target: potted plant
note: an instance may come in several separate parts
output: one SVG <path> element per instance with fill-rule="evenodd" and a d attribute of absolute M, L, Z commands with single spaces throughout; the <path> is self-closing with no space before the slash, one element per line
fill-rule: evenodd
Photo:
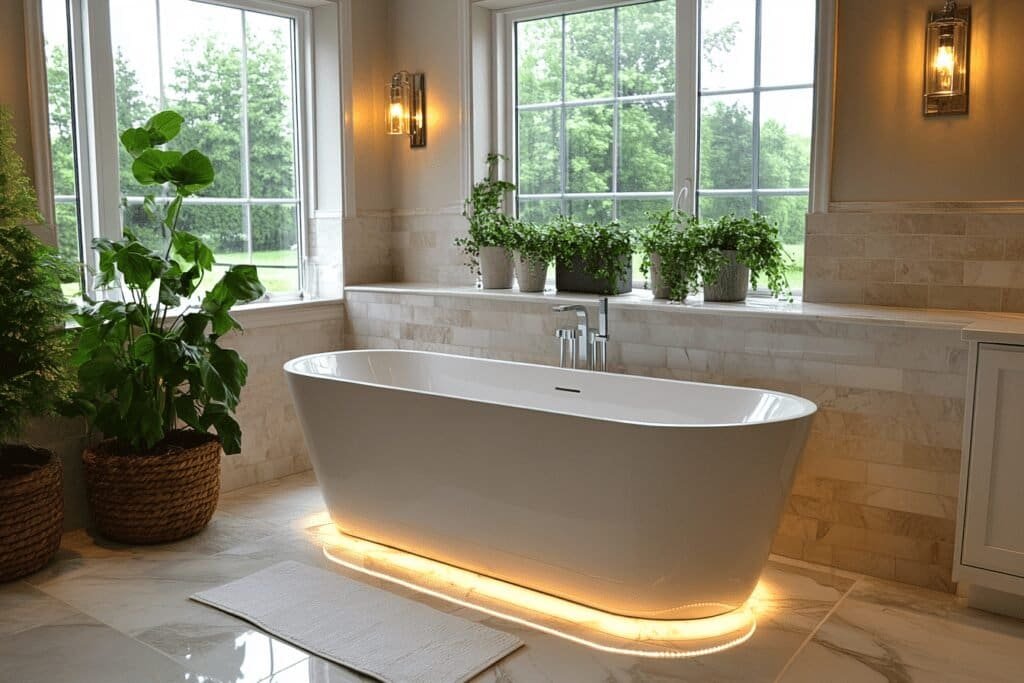
<path fill-rule="evenodd" d="M 25 225 L 40 222 L 35 195 L 24 172 L 23 162 L 14 149 L 14 134 L 9 110 L 0 107 L 0 581 L 9 581 L 32 573 L 46 565 L 59 548 L 63 524 L 62 463 L 53 452 L 11 441 L 18 440 L 27 417 L 48 414 L 70 390 L 68 338 L 63 329 L 69 308 L 60 289 L 60 277 L 67 269 L 53 250 L 44 246 Z"/>
<path fill-rule="evenodd" d="M 487 176 L 473 186 L 470 197 L 465 200 L 463 214 L 469 224 L 468 236 L 455 238 L 455 245 L 463 250 L 469 260 L 467 264 L 475 274 L 480 275 L 483 289 L 510 289 L 513 285 L 514 274 L 511 249 L 514 240 L 511 220 L 502 210 L 505 193 L 515 190 L 514 184 L 496 178 L 498 162 L 506 158 L 502 155 L 492 153 L 487 156 Z"/>
<path fill-rule="evenodd" d="M 120 141 L 133 158 L 132 173 L 141 185 L 166 187 L 173 194 L 168 203 L 157 203 L 151 194 L 144 203 L 166 230 L 167 243 L 153 250 L 127 229 L 120 240 L 95 239 L 92 244 L 100 259 L 96 285 L 119 295 L 98 301 L 88 299 L 75 316 L 81 327 L 75 361 L 81 388 L 75 399 L 93 426 L 107 438 L 82 454 L 88 496 L 97 530 L 113 540 L 134 543 L 158 543 L 184 538 L 204 528 L 215 510 L 219 494 L 220 453 L 239 453 L 241 432 L 232 415 L 247 377 L 247 366 L 236 351 L 220 346 L 221 335 L 242 328 L 230 314 L 233 305 L 259 299 L 265 292 L 253 265 L 237 265 L 227 268 L 211 288 L 204 283 L 214 267 L 213 251 L 179 225 L 183 200 L 209 186 L 216 176 L 210 160 L 195 149 L 184 153 L 162 147 L 178 135 L 183 119 L 178 113 L 167 111 L 154 115 L 144 126 L 123 131 Z"/>
<path fill-rule="evenodd" d="M 789 260 L 779 239 L 778 227 L 761 214 L 754 211 L 749 217 L 739 217 L 731 213 L 716 220 L 702 221 L 685 231 L 686 247 L 703 283 L 705 301 L 725 302 L 742 301 L 746 298 L 751 282 L 755 287 L 762 276 L 773 296 L 790 295 L 784 273 Z"/>
<path fill-rule="evenodd" d="M 669 209 L 659 212 L 647 212 L 649 223 L 638 231 L 637 240 L 642 251 L 641 272 L 649 281 L 650 288 L 657 299 L 672 299 L 682 301 L 695 287 L 696 278 L 692 262 L 686 250 L 685 229 L 695 222 L 693 217 L 677 209 Z"/>
<path fill-rule="evenodd" d="M 607 294 L 619 294 L 631 291 L 632 286 L 631 262 L 634 238 L 632 232 L 613 221 L 607 224 L 595 223 L 577 223 L 563 216 L 555 220 L 556 242 L 556 288 L 561 291 Z"/>
<path fill-rule="evenodd" d="M 555 260 L 555 243 L 551 225 L 519 221 L 513 221 L 514 259 L 516 277 L 520 292 L 542 292 L 545 287 L 549 265 Z"/>

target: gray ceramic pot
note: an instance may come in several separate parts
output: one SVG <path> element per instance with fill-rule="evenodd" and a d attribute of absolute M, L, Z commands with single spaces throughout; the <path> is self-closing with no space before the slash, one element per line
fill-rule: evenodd
<path fill-rule="evenodd" d="M 547 276 L 548 266 L 547 262 L 524 259 L 517 250 L 514 255 L 515 273 L 520 292 L 542 292 L 545 287 Z"/>
<path fill-rule="evenodd" d="M 556 288 L 560 291 L 605 294 L 621 294 L 631 291 L 632 285 L 631 255 L 627 254 L 621 257 L 617 265 L 618 277 L 613 281 L 605 279 L 598 279 L 587 273 L 582 257 L 574 257 L 566 261 L 560 258 L 556 262 Z"/>
<path fill-rule="evenodd" d="M 479 247 L 479 261 L 482 280 L 483 289 L 512 289 L 514 280 L 514 272 L 511 251 L 503 247 Z"/>
<path fill-rule="evenodd" d="M 660 254 L 653 252 L 649 254 L 650 268 L 649 272 L 650 280 L 650 288 L 655 299 L 667 299 L 671 297 L 671 289 L 663 280 L 662 275 L 662 259 Z"/>
<path fill-rule="evenodd" d="M 745 300 L 749 289 L 750 273 L 749 268 L 737 260 L 737 252 L 732 250 L 721 250 L 726 260 L 722 265 L 716 281 L 712 284 L 704 284 L 704 300 L 711 302 L 736 302 Z"/>

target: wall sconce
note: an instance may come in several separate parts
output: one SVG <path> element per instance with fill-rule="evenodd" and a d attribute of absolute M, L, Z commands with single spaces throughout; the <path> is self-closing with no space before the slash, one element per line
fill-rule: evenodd
<path fill-rule="evenodd" d="M 949 114 L 966 114 L 968 110 L 968 95 L 970 20 L 970 7 L 959 8 L 954 0 L 947 0 L 943 9 L 938 12 L 930 12 L 926 31 L 924 93 L 924 115 L 929 116 Z"/>
<path fill-rule="evenodd" d="M 410 147 L 424 147 L 426 143 L 426 128 L 424 75 L 420 73 L 411 74 L 405 71 L 401 71 L 394 74 L 388 86 L 388 94 L 385 131 L 390 135 L 410 135 Z"/>

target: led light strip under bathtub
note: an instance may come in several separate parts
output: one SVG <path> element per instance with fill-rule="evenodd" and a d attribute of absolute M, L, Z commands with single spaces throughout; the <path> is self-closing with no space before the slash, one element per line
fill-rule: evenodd
<path fill-rule="evenodd" d="M 750 602 L 739 609 L 717 616 L 685 620 L 653 620 L 616 615 L 417 555 L 344 534 L 327 524 L 319 533 L 325 557 L 338 565 L 445 601 L 565 639 L 604 652 L 651 658 L 685 658 L 709 655 L 742 644 L 752 637 L 756 629 L 755 614 Z M 665 649 L 641 649 L 606 645 L 575 634 L 497 609 L 474 603 L 395 575 L 369 568 L 341 556 L 339 552 L 355 553 L 415 576 L 428 576 L 454 587 L 467 596 L 475 594 L 620 638 L 645 642 L 653 648 L 665 643 Z M 686 649 L 685 642 L 729 637 L 727 641 L 711 646 Z"/>

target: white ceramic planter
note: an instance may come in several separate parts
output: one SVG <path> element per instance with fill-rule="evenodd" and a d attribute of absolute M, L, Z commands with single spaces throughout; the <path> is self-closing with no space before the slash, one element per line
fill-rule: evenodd
<path fill-rule="evenodd" d="M 514 271 L 511 251 L 503 247 L 479 247 L 479 260 L 483 289 L 512 289 L 514 281 Z"/>
<path fill-rule="evenodd" d="M 663 281 L 662 274 L 662 259 L 660 254 L 653 252 L 649 254 L 650 267 L 649 271 L 650 281 L 650 288 L 655 299 L 667 299 L 671 297 L 671 288 Z"/>

